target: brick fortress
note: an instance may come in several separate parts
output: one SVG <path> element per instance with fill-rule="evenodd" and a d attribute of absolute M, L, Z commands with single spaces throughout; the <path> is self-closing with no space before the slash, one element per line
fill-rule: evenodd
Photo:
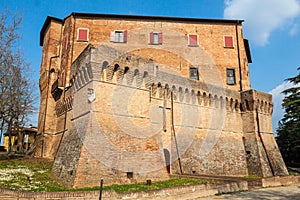
<path fill-rule="evenodd" d="M 40 34 L 40 44 L 43 48 L 40 72 L 40 87 L 41 97 L 38 132 L 41 136 L 34 155 L 54 159 L 52 174 L 62 183 L 70 187 L 82 187 L 99 185 L 99 181 L 102 177 L 107 184 L 169 179 L 172 174 L 243 176 L 253 175 L 267 177 L 288 174 L 273 135 L 271 121 L 273 104 L 271 95 L 251 89 L 248 64 L 252 62 L 248 41 L 242 37 L 242 20 L 226 20 L 160 17 L 76 13 L 72 13 L 64 19 L 47 17 Z"/>

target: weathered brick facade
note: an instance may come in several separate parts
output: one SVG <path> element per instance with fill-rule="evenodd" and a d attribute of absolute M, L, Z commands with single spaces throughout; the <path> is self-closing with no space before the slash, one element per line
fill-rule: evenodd
<path fill-rule="evenodd" d="M 191 19 L 179 18 L 111 15 L 77 13 L 73 13 L 63 20 L 51 17 L 47 18 L 41 32 L 41 44 L 44 48 L 40 75 L 41 103 L 39 119 L 39 131 L 44 137 L 37 148 L 36 155 L 54 159 L 53 172 L 60 182 L 72 187 L 80 187 L 98 185 L 101 177 L 107 184 L 143 181 L 147 179 L 158 180 L 168 179 L 171 174 L 208 174 L 238 176 L 257 175 L 265 177 L 276 175 L 287 175 L 287 171 L 273 136 L 271 121 L 273 103 L 271 95 L 250 89 L 248 64 L 251 60 L 248 43 L 242 36 L 242 21 L 236 20 Z"/>

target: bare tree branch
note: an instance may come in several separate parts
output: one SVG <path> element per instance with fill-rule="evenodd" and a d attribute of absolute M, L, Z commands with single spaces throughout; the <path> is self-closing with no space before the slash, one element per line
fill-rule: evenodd
<path fill-rule="evenodd" d="M 0 13 L 0 130 L 0 144 L 3 133 L 9 133 L 9 151 L 11 151 L 11 135 L 13 130 L 17 130 L 24 125 L 28 116 L 34 110 L 34 106 L 35 101 L 34 94 L 32 91 L 32 81 L 28 77 L 29 64 L 25 62 L 23 57 L 19 48 L 19 43 L 20 35 L 17 33 L 22 21 L 22 17 L 17 14 L 11 15 L 8 9 L 4 13 Z"/>

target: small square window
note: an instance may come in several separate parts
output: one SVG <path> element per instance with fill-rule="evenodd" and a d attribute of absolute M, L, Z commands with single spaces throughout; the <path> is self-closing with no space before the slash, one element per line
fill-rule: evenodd
<path fill-rule="evenodd" d="M 235 85 L 236 84 L 235 75 L 235 69 L 228 69 L 226 70 L 227 78 L 227 84 L 230 85 Z"/>
<path fill-rule="evenodd" d="M 133 177 L 133 172 L 126 172 L 127 176 L 127 178 L 132 179 Z"/>
<path fill-rule="evenodd" d="M 78 29 L 78 33 L 77 40 L 80 41 L 88 41 L 88 29 L 84 28 L 80 28 Z"/>
<path fill-rule="evenodd" d="M 111 42 L 122 43 L 126 43 L 127 41 L 127 31 L 112 31 L 111 33 L 110 40 Z"/>
<path fill-rule="evenodd" d="M 231 36 L 224 36 L 224 47 L 227 47 L 232 48 L 233 46 L 233 37 Z"/>
<path fill-rule="evenodd" d="M 152 32 L 150 34 L 150 44 L 162 44 L 162 33 Z"/>
<path fill-rule="evenodd" d="M 190 67 L 190 79 L 195 80 L 199 80 L 198 68 L 192 67 Z"/>
<path fill-rule="evenodd" d="M 189 34 L 188 37 L 188 45 L 191 46 L 198 46 L 198 35 L 196 34 Z"/>

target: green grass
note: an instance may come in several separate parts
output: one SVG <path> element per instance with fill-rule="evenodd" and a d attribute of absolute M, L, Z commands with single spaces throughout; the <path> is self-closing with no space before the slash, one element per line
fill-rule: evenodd
<path fill-rule="evenodd" d="M 36 191 L 46 191 L 50 192 L 61 191 L 79 191 L 98 190 L 101 188 L 99 186 L 95 187 L 70 189 L 63 186 L 58 183 L 53 179 L 51 175 L 51 171 L 52 161 L 47 160 L 43 159 L 25 159 L 19 159 L 0 161 L 0 187 L 5 188 L 35 192 Z M 196 179 L 188 178 L 175 178 L 170 180 L 154 182 L 148 187 L 144 181 L 144 183 L 128 184 L 118 185 L 104 186 L 102 190 L 113 190 L 119 193 L 132 192 L 142 191 L 181 186 L 193 185 L 210 183 L 212 181 Z M 28 181 L 28 177 L 29 177 L 31 181 Z"/>
<path fill-rule="evenodd" d="M 244 176 L 244 178 L 254 178 L 252 179 L 263 178 L 261 176 L 253 175 L 246 175 L 248 176 Z"/>
<path fill-rule="evenodd" d="M 204 184 L 211 183 L 211 181 L 198 179 L 186 178 L 176 178 L 172 179 L 164 181 L 152 182 L 153 183 L 149 186 L 146 185 L 146 183 L 127 184 L 123 185 L 116 185 L 106 186 L 105 185 L 104 190 L 113 190 L 117 192 L 118 193 L 131 192 L 135 192 L 148 190 L 152 190 L 165 188 L 181 186 L 195 185 L 200 184 Z"/>
<path fill-rule="evenodd" d="M 300 174 L 300 173 L 299 173 L 295 171 L 290 171 L 289 169 L 288 173 L 289 171 L 289 175 L 295 176 L 299 176 Z"/>
<path fill-rule="evenodd" d="M 48 160 L 42 159 L 16 159 L 12 160 L 0 161 L 0 187 L 20 190 L 31 191 L 63 191 L 68 189 L 55 181 L 51 176 L 51 170 L 52 162 Z M 29 182 L 28 177 L 30 180 Z"/>
<path fill-rule="evenodd" d="M 184 186 L 202 184 L 213 183 L 213 181 L 203 180 L 199 179 L 185 178 L 172 178 L 172 179 L 164 181 L 160 181 L 154 182 L 149 186 L 146 185 L 146 183 L 125 184 L 120 185 L 116 184 L 115 184 L 108 186 L 103 186 L 103 190 L 113 190 L 118 193 L 135 192 L 141 191 L 152 190 L 167 188 L 180 186 Z M 100 186 L 96 186 L 94 187 L 80 188 L 72 189 L 68 189 L 66 190 L 73 191 L 83 191 L 96 190 L 100 190 Z"/>

